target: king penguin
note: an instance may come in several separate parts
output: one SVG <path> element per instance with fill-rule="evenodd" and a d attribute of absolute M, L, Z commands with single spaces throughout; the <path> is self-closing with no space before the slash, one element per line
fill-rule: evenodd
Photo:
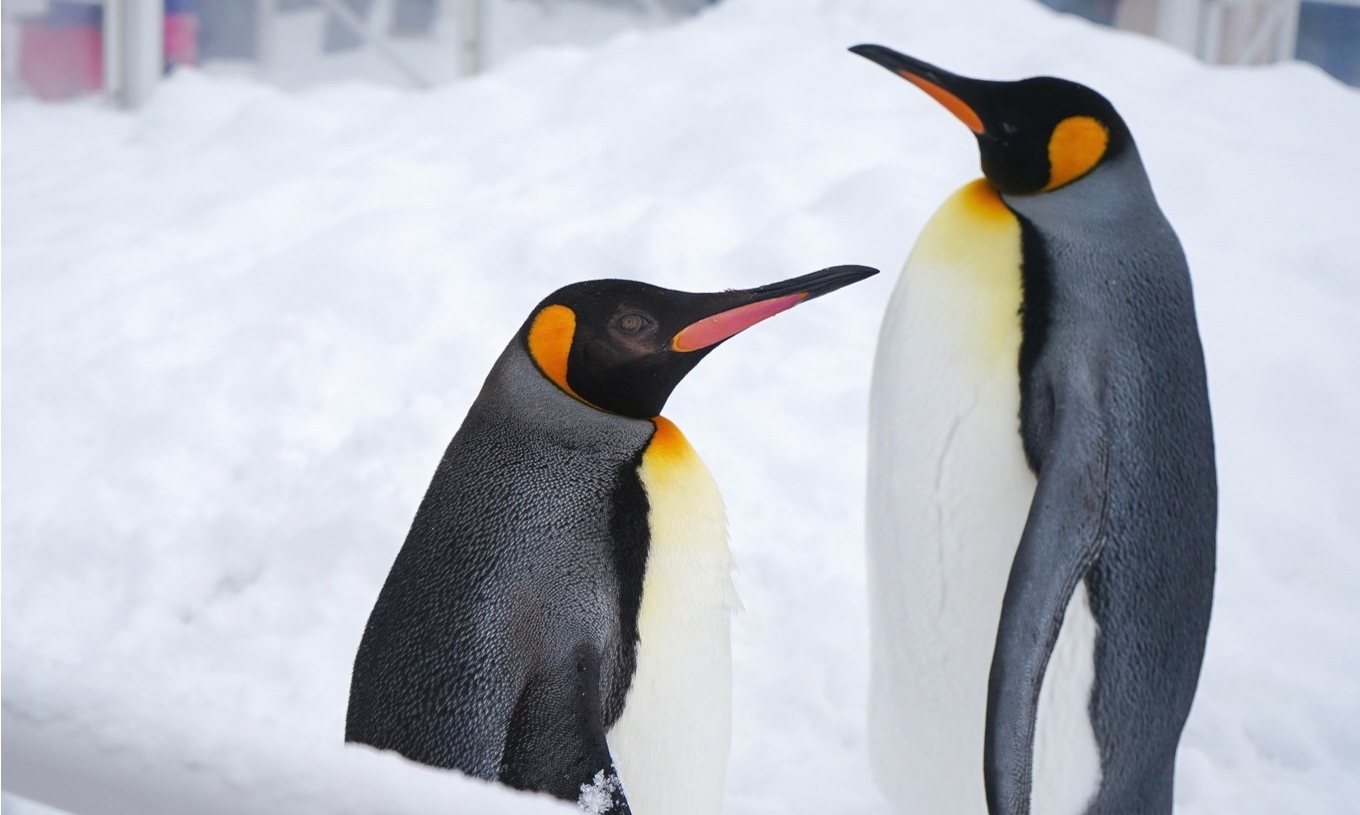
<path fill-rule="evenodd" d="M 709 473 L 677 426 L 659 415 L 672 390 L 698 362 L 727 338 L 779 312 L 877 273 L 865 266 L 839 266 L 762 288 L 706 294 L 678 292 L 634 281 L 596 280 L 565 286 L 540 303 L 500 356 L 441 461 L 371 613 L 354 662 L 345 739 L 397 751 L 410 759 L 576 802 L 586 812 L 650 815 L 716 815 L 721 808 L 730 729 L 731 667 L 729 620 L 735 600 L 723 502 Z"/>
<path fill-rule="evenodd" d="M 1178 239 L 1159 208 L 1128 127 L 1107 99 L 1083 85 L 1046 76 L 1005 83 L 964 78 L 878 45 L 850 49 L 917 85 L 976 135 L 984 178 L 965 185 L 944 203 L 925 226 L 895 287 L 880 334 L 871 387 L 867 525 L 871 628 L 870 746 L 875 777 L 900 812 L 977 815 L 1161 815 L 1172 810 L 1175 753 L 1197 684 L 1209 623 L 1214 579 L 1217 496 L 1213 439 L 1205 371 L 1187 264 Z"/>

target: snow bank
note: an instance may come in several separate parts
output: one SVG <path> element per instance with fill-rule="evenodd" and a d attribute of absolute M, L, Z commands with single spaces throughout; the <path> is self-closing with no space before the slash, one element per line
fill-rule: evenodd
<path fill-rule="evenodd" d="M 755 285 L 838 263 L 874 264 L 888 273 L 760 326 L 713 355 L 680 387 L 666 410 L 705 458 L 726 495 L 745 611 L 735 620 L 735 723 L 727 802 L 730 813 L 883 813 L 863 752 L 867 645 L 862 543 L 865 396 L 878 321 L 897 271 L 923 221 L 948 192 L 978 173 L 973 140 L 928 98 L 843 49 L 877 41 L 968 74 L 1006 79 L 1047 72 L 1105 91 L 1132 125 L 1162 204 L 1183 238 L 1195 277 L 1220 448 L 1222 511 L 1218 597 L 1203 681 L 1179 759 L 1181 813 L 1349 813 L 1360 792 L 1360 591 L 1360 283 L 1354 190 L 1360 185 L 1360 95 L 1301 65 L 1235 70 L 1207 68 L 1155 42 L 1089 25 L 1019 0 L 917 1 L 732 0 L 678 27 L 622 36 L 595 50 L 534 51 L 479 78 L 422 94 L 353 84 L 291 95 L 257 85 L 181 72 L 138 114 L 19 102 L 4 105 L 3 682 L 5 789 L 78 812 L 531 812 L 551 805 L 341 743 L 349 668 L 365 618 L 438 459 L 499 350 L 541 296 L 574 279 L 620 275 L 693 291 Z"/>

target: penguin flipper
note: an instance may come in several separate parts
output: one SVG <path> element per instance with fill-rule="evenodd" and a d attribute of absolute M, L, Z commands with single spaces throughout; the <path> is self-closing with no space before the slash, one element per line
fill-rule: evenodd
<path fill-rule="evenodd" d="M 1099 555 L 1105 539 L 1108 460 L 1106 437 L 1098 411 L 1069 407 L 1067 416 L 1056 416 L 1051 444 L 1043 457 L 1032 506 L 1013 561 L 1003 602 L 989 678 L 984 744 L 984 778 L 989 811 L 994 815 L 1028 815 L 1030 809 L 1035 733 L 1040 693 L 1047 665 L 1063 622 L 1065 611 L 1076 587 Z"/>
<path fill-rule="evenodd" d="M 497 780 L 516 789 L 545 792 L 580 805 L 587 812 L 603 815 L 631 815 L 606 739 L 601 710 L 599 656 L 589 647 L 581 646 L 573 650 L 560 664 L 550 667 L 530 679 L 512 713 Z"/>

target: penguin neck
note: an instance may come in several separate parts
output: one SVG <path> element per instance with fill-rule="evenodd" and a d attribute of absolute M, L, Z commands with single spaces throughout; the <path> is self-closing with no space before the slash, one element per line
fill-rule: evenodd
<path fill-rule="evenodd" d="M 478 408 L 511 419 L 522 427 L 529 427 L 568 447 L 590 446 L 592 438 L 609 450 L 617 449 L 621 437 L 628 438 L 630 449 L 642 449 L 655 430 L 650 420 L 627 417 L 598 409 L 571 396 L 545 377 L 532 360 L 520 338 L 511 341 L 493 367 L 477 400 Z"/>
<path fill-rule="evenodd" d="M 1026 460 L 1036 473 L 1042 465 L 1050 397 L 1043 382 L 1044 358 L 1060 356 L 1089 358 L 1089 350 L 1108 341 L 1108 329 L 1122 318 L 1123 298 L 1115 294 L 1144 271 L 1147 260 L 1177 250 L 1173 233 L 1160 212 L 1136 149 L 1131 142 L 1116 156 L 1077 181 L 1051 192 L 1031 195 L 1002 195 L 1002 199 L 1019 221 L 1022 234 L 1022 339 L 1019 356 L 1022 427 Z"/>
<path fill-rule="evenodd" d="M 1155 197 L 1136 147 L 1130 142 L 1114 157 L 1100 164 L 1086 176 L 1050 192 L 1022 195 L 1002 193 L 1001 197 L 1007 206 L 1019 216 L 1033 223 L 1046 233 L 1062 230 L 1083 233 L 1099 229 L 1102 223 L 1119 222 L 1124 230 L 1129 220 L 1141 217 L 1148 211 L 1157 211 Z"/>

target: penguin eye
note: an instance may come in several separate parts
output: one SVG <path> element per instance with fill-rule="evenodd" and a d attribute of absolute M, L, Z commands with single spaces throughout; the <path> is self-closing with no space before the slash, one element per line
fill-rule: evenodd
<path fill-rule="evenodd" d="M 652 322 L 646 317 L 637 313 L 628 313 L 618 317 L 615 321 L 615 326 L 620 330 L 626 333 L 633 334 L 638 333 L 648 326 Z"/>

